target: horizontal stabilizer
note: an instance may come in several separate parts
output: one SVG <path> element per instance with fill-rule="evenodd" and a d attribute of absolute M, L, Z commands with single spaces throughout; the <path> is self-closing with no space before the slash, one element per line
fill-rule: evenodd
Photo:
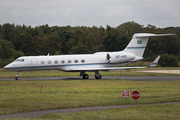
<path fill-rule="evenodd" d="M 149 67 L 155 67 L 157 64 L 160 58 L 160 56 L 158 56 L 151 64 Z"/>
<path fill-rule="evenodd" d="M 176 35 L 174 34 L 157 34 L 143 33 L 137 33 L 139 34 L 135 34 L 134 37 L 139 38 L 147 37 L 158 36 L 167 36 Z"/>

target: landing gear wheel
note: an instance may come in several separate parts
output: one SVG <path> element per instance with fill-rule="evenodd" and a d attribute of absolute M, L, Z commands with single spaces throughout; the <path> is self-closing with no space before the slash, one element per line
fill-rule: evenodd
<path fill-rule="evenodd" d="M 88 79 L 89 77 L 89 75 L 87 74 L 83 74 L 83 79 Z"/>
<path fill-rule="evenodd" d="M 20 78 L 19 77 L 15 77 L 15 80 L 19 80 Z"/>
<path fill-rule="evenodd" d="M 17 74 L 15 78 L 15 80 L 19 80 L 20 78 L 21 72 L 17 73 Z"/>
<path fill-rule="evenodd" d="M 95 74 L 95 79 L 101 79 L 103 77 L 99 74 L 97 77 Z"/>

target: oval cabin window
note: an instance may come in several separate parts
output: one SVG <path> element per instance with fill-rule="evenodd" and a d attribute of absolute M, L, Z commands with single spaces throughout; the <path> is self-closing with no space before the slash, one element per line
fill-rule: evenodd
<path fill-rule="evenodd" d="M 68 59 L 68 63 L 71 63 L 73 61 L 69 60 Z"/>
<path fill-rule="evenodd" d="M 41 61 L 41 64 L 44 64 L 44 61 Z"/>
<path fill-rule="evenodd" d="M 80 61 L 83 63 L 86 61 L 83 59 Z"/>
<path fill-rule="evenodd" d="M 48 64 L 51 64 L 51 61 L 49 59 Z"/>
<path fill-rule="evenodd" d="M 79 63 L 78 62 L 77 58 L 76 60 L 74 60 L 75 63 Z"/>
<path fill-rule="evenodd" d="M 62 59 L 61 63 L 65 63 L 64 59 L 63 61 Z"/>
<path fill-rule="evenodd" d="M 56 64 L 59 62 L 56 60 L 53 62 Z"/>

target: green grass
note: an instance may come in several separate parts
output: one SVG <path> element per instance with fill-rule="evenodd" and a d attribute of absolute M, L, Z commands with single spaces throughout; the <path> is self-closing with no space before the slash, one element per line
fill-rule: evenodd
<path fill-rule="evenodd" d="M 151 81 L 141 81 L 119 80 L 69 80 L 65 81 L 0 81 L 0 114 L 6 114 L 22 112 L 42 110 L 53 109 L 72 108 L 94 106 L 101 106 L 116 105 L 133 104 L 156 103 L 169 102 L 180 101 L 180 88 L 179 90 L 180 82 L 178 81 L 155 81 L 157 82 Z M 121 90 L 130 90 L 131 93 L 134 90 L 138 90 L 141 94 L 140 100 L 135 101 L 128 97 L 126 102 L 121 96 Z M 41 83 L 42 85 L 42 91 L 41 88 Z"/>
<path fill-rule="evenodd" d="M 57 113 L 47 114 L 39 118 L 34 118 L 34 120 L 57 120 L 55 119 L 62 120 L 165 120 L 163 119 L 172 120 L 179 120 L 180 118 L 180 104 L 165 104 L 163 105 L 151 105 L 139 106 L 123 108 L 110 109 L 106 109 L 98 111 L 79 112 L 62 114 Z M 17 118 L 15 119 L 12 120 L 29 120 L 31 119 L 19 118 Z"/>
<path fill-rule="evenodd" d="M 57 120 L 55 119 L 62 120 L 179 120 L 180 118 L 180 104 L 168 104 L 166 105 L 151 105 L 139 106 L 123 108 L 110 109 L 106 109 L 98 111 L 79 112 L 62 114 L 55 113 L 49 114 L 47 114 L 39 118 L 34 118 L 34 120 Z M 32 119 L 19 118 L 17 118 L 15 119 L 12 120 L 30 120 Z"/>
<path fill-rule="evenodd" d="M 98 111 L 80 112 L 63 114 L 59 114 L 55 113 L 51 114 L 47 114 L 41 117 L 41 119 L 53 119 L 72 120 L 108 120 L 112 119 L 111 120 L 148 120 L 148 119 L 153 120 L 162 120 L 166 119 L 171 120 L 179 120 L 180 118 L 180 104 L 170 104 L 166 105 L 153 105 L 139 106 L 123 108 L 109 109 Z"/>
<path fill-rule="evenodd" d="M 158 103 L 180 101 L 180 88 L 179 90 L 180 82 L 178 81 L 142 81 L 120 80 L 64 80 L 60 81 L 0 81 L 0 114 L 6 114 L 32 111 L 52 109 L 72 108 L 81 107 L 101 106 L 116 105 L 135 104 L 154 103 Z M 180 104 L 173 104 L 171 105 L 160 105 L 144 106 L 132 107 L 116 109 L 110 109 L 99 111 L 82 112 L 63 114 L 51 114 L 45 115 L 39 119 L 104 119 L 135 119 L 135 117 L 138 119 L 180 119 Z M 27 72 L 22 72 L 21 77 L 30 77 L 73 76 L 79 76 L 79 73 L 55 71 L 53 73 L 50 71 L 32 71 L 34 72 L 29 71 Z M 99 72 L 103 76 L 158 76 L 177 75 L 175 74 L 149 73 L 132 72 L 129 70 L 120 71 Z M 131 93 L 134 90 L 138 90 L 141 94 L 140 100 L 135 101 L 128 97 L 126 102 L 121 96 L 121 90 L 130 90 Z M 3 69 L 0 69 L 0 77 L 3 78 L 15 77 L 16 72 L 6 71 L 4 73 Z M 137 69 L 134 71 L 147 70 L 176 70 L 180 69 L 179 67 L 172 68 L 172 67 L 163 68 L 161 67 L 154 67 L 156 68 L 141 69 Z M 88 72 L 89 76 L 94 76 L 94 72 Z M 40 88 L 42 83 L 42 89 Z"/>

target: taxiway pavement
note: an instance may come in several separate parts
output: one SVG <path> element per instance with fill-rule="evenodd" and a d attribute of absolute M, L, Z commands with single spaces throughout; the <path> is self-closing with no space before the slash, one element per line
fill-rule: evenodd
<path fill-rule="evenodd" d="M 180 76 L 102 76 L 102 80 L 129 80 L 144 81 L 180 81 Z M 20 82 L 22 80 L 83 80 L 82 77 L 78 76 L 73 76 L 75 77 L 45 77 L 29 78 L 20 78 Z M 15 80 L 15 78 L 0 78 L 0 81 L 2 81 Z M 88 80 L 93 80 L 96 79 L 92 76 L 90 76 Z"/>

